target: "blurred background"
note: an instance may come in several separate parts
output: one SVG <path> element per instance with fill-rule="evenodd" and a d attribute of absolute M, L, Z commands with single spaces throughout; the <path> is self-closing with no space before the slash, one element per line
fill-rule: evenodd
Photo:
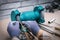
<path fill-rule="evenodd" d="M 16 9 L 19 10 L 20 12 L 24 12 L 24 11 L 32 11 L 34 7 L 40 5 L 43 6 L 45 8 L 46 5 L 48 5 L 56 0 L 0 0 L 0 40 L 8 40 L 8 38 L 10 38 L 10 37 L 7 31 L 7 27 L 9 22 L 12 20 L 10 19 L 11 18 L 10 15 L 12 10 L 15 10 Z M 50 26 L 54 26 L 49 28 L 49 27 L 46 27 L 48 29 L 52 31 L 57 32 L 57 33 L 60 33 L 60 31 L 54 29 L 54 27 L 60 27 L 60 11 L 56 9 L 56 10 L 54 10 L 55 12 L 53 13 L 46 12 L 46 10 L 45 9 L 43 13 L 44 13 L 44 17 L 45 17 L 45 23 L 42 23 Z M 47 37 L 44 37 L 43 40 L 47 39 L 46 40 L 60 40 L 60 37 L 57 37 L 58 36 L 53 35 L 45 31 L 44 31 L 43 35 L 46 35 Z M 48 24 L 48 21 L 52 19 L 55 18 L 56 20 L 55 21 L 56 23 Z M 50 37 L 48 38 L 48 36 Z M 58 23 L 56 24 L 56 23 Z M 59 25 L 58 25 L 59 24 Z M 45 27 L 45 26 L 44 27 Z M 49 39 L 50 38 L 50 39 Z"/>

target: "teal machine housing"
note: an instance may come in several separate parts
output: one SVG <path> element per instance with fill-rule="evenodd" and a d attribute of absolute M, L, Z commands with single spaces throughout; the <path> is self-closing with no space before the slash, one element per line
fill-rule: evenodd
<path fill-rule="evenodd" d="M 16 21 L 16 15 L 20 14 L 18 15 L 20 15 L 19 19 L 21 20 L 19 21 L 34 21 L 34 20 L 38 22 L 39 23 L 44 23 L 45 22 L 44 15 L 43 16 L 42 11 L 45 9 L 41 6 L 36 6 L 33 11 L 26 11 L 21 13 L 17 10 L 14 11 L 14 9 L 11 13 L 11 19 L 12 21 Z"/>
<path fill-rule="evenodd" d="M 19 15 L 21 13 L 17 10 L 13 10 L 11 13 L 11 21 L 16 21 L 16 15 Z"/>

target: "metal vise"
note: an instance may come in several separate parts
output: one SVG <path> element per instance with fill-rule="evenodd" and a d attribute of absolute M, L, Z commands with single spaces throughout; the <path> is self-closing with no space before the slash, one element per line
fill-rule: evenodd
<path fill-rule="evenodd" d="M 14 9 L 11 13 L 11 20 L 13 21 L 17 21 L 16 18 L 17 20 L 17 16 L 19 16 L 19 20 L 22 21 L 34 21 L 34 20 L 39 23 L 44 23 L 45 22 L 44 18 L 44 14 L 43 16 L 42 11 L 45 9 L 41 6 L 36 6 L 33 11 L 26 11 L 21 13 L 17 10 L 14 11 Z"/>

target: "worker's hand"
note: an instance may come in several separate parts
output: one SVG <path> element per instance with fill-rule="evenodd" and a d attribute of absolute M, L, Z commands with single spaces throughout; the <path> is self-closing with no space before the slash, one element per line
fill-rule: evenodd
<path fill-rule="evenodd" d="M 12 37 L 16 36 L 17 38 L 20 34 L 19 23 L 18 21 L 11 21 L 13 22 L 9 22 L 7 30 L 10 36 Z"/>
<path fill-rule="evenodd" d="M 23 20 L 22 25 L 27 29 L 25 30 L 26 32 L 31 31 L 31 30 L 28 23 L 25 21 L 24 22 Z"/>

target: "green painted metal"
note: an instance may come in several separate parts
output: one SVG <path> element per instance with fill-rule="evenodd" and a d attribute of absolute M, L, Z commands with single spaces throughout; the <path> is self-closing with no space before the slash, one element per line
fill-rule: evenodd
<path fill-rule="evenodd" d="M 36 6 L 33 11 L 40 11 L 40 12 L 44 10 L 45 9 L 41 6 Z"/>
<path fill-rule="evenodd" d="M 45 9 L 41 6 L 36 6 L 33 11 L 26 11 L 21 13 L 23 14 L 20 14 L 20 21 L 34 21 L 34 20 L 38 22 L 39 23 L 44 23 L 45 21 L 44 17 L 42 13 L 42 11 Z M 12 21 L 16 21 L 16 20 L 15 16 L 20 13 L 18 10 L 14 10 L 16 11 L 12 11 L 11 14 L 11 19 Z"/>
<path fill-rule="evenodd" d="M 13 10 L 11 13 L 11 21 L 16 21 L 16 15 L 21 13 L 17 10 Z"/>
<path fill-rule="evenodd" d="M 25 11 L 27 12 L 23 12 L 20 16 L 20 20 L 23 21 L 30 21 L 38 19 L 35 17 L 38 17 L 39 14 L 35 13 L 37 12 L 29 11 Z M 36 14 L 37 14 L 37 15 L 36 16 Z"/>

